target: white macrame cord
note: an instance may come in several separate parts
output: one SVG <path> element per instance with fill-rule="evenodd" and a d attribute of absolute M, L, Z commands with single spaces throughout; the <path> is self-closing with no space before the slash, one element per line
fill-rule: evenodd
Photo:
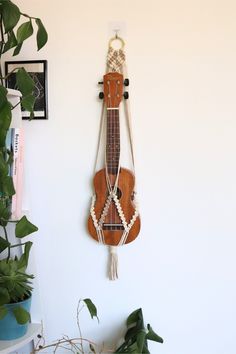
<path fill-rule="evenodd" d="M 117 196 L 117 191 L 120 169 L 120 161 L 119 164 L 116 180 L 112 188 L 107 170 L 106 157 L 105 153 L 106 178 L 108 190 L 108 195 L 100 217 L 98 220 L 95 212 L 96 196 L 95 192 L 92 198 L 90 212 L 91 217 L 98 236 L 98 242 L 101 244 L 106 244 L 103 231 L 103 224 L 108 213 L 111 203 L 114 202 L 116 208 L 124 229 L 123 233 L 117 246 L 110 246 L 109 247 L 110 254 L 109 267 L 109 279 L 114 280 L 118 279 L 118 262 L 117 247 L 125 244 L 127 240 L 129 233 L 139 214 L 137 200 L 133 200 L 135 210 L 134 213 L 129 221 L 126 220 L 122 207 Z M 122 49 L 116 50 L 111 47 L 109 47 L 107 59 L 107 71 L 114 71 L 122 73 L 126 71 L 125 62 L 125 55 Z M 134 152 L 132 134 L 130 112 L 127 100 L 125 100 L 124 106 L 129 138 L 130 148 L 131 152 L 133 173 L 135 174 L 134 159 Z M 94 173 L 96 173 L 99 155 L 99 153 L 101 146 L 102 135 L 105 128 L 106 115 L 105 114 L 105 104 L 103 103 L 100 122 L 99 136 L 98 140 L 96 158 L 95 160 Z"/>

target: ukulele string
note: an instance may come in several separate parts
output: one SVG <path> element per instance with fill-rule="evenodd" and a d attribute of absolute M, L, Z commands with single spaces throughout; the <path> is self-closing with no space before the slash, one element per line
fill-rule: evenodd
<path fill-rule="evenodd" d="M 115 174 L 117 178 L 118 170 L 117 151 L 117 147 L 118 129 L 118 117 L 117 110 L 114 110 L 115 121 L 114 124 L 114 140 L 113 155 L 115 167 Z M 116 83 L 115 100 L 114 98 L 115 103 L 114 107 L 118 107 L 118 91 L 119 79 Z M 117 214 L 116 208 L 112 208 L 114 209 L 114 220 L 115 224 L 119 223 L 119 221 L 116 216 Z M 115 183 L 114 187 L 114 191 L 116 194 L 117 196 L 117 183 Z"/>

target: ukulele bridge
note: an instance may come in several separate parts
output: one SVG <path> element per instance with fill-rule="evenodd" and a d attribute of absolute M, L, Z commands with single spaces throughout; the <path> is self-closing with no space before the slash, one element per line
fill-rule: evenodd
<path fill-rule="evenodd" d="M 102 228 L 104 229 L 102 230 L 109 230 L 113 231 L 120 230 L 124 230 L 124 228 L 123 224 L 117 224 L 113 223 L 115 224 L 110 223 L 108 224 L 109 223 L 104 223 Z"/>

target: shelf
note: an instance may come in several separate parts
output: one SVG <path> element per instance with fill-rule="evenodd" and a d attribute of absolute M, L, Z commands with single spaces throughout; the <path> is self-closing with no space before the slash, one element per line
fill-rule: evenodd
<path fill-rule="evenodd" d="M 27 333 L 22 337 L 18 339 L 8 341 L 4 341 L 0 340 L 0 354 L 8 354 L 17 350 L 31 342 L 37 335 L 41 333 L 42 326 L 40 325 L 42 324 L 36 324 L 30 323 L 29 326 Z"/>

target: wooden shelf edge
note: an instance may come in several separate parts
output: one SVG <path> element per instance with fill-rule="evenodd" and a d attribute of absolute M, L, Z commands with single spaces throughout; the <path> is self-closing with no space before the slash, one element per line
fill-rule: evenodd
<path fill-rule="evenodd" d="M 17 350 L 31 342 L 38 334 L 41 334 L 42 325 L 40 324 L 30 323 L 29 326 L 27 333 L 22 337 L 18 339 L 7 341 L 1 341 L 0 339 L 0 354 L 8 354 Z"/>

